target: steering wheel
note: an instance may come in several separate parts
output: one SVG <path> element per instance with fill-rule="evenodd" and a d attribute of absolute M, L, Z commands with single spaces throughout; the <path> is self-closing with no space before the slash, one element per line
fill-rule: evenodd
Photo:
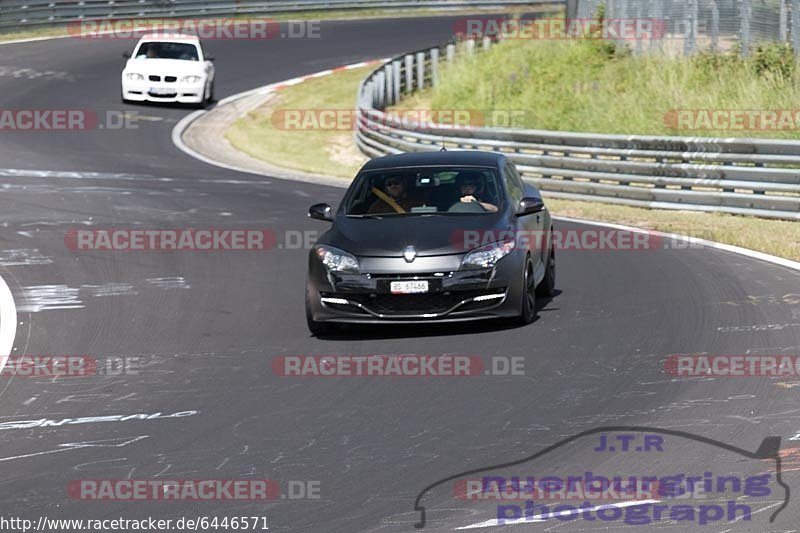
<path fill-rule="evenodd" d="M 487 212 L 485 208 L 478 202 L 461 202 L 460 199 L 448 209 L 448 212 L 457 213 L 483 213 Z"/>

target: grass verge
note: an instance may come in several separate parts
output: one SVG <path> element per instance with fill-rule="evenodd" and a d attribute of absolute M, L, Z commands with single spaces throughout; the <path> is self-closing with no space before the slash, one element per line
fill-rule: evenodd
<path fill-rule="evenodd" d="M 739 137 L 800 138 L 800 113 L 795 112 L 800 95 L 800 72 L 790 47 L 782 44 L 759 45 L 746 61 L 734 51 L 718 54 L 702 53 L 689 57 L 672 57 L 666 54 L 631 54 L 628 50 L 600 40 L 534 40 L 508 39 L 482 53 L 457 55 L 457 60 L 441 69 L 441 83 L 437 90 L 420 93 L 418 102 L 426 102 L 434 109 L 473 109 L 485 111 L 505 110 L 519 112 L 520 120 L 513 126 L 535 129 L 607 133 Z M 725 119 L 733 116 L 727 111 L 758 112 L 753 120 L 745 116 L 740 123 Z M 784 111 L 773 125 L 765 113 Z M 714 121 L 716 109 L 724 111 L 723 119 Z"/>
<path fill-rule="evenodd" d="M 253 156 L 279 166 L 310 172 L 317 172 L 349 178 L 354 175 L 362 161 L 366 161 L 355 146 L 351 130 L 286 131 L 275 128 L 271 121 L 272 113 L 277 109 L 296 109 L 343 108 L 342 102 L 353 102 L 359 81 L 374 67 L 336 73 L 282 89 L 278 101 L 272 101 L 236 122 L 228 132 L 227 137 L 233 145 Z M 665 210 L 654 210 L 609 204 L 548 198 L 548 206 L 554 215 L 618 223 L 650 229 L 691 235 L 800 261 L 800 225 L 796 222 L 761 219 L 734 215 Z M 421 102 L 408 99 L 401 104 L 404 109 L 416 108 Z"/>
<path fill-rule="evenodd" d="M 376 67 L 368 66 L 313 79 L 282 89 L 273 99 L 236 121 L 226 133 L 226 137 L 234 147 L 252 156 L 282 167 L 330 176 L 352 177 L 367 159 L 356 147 L 353 138 L 354 130 L 345 126 L 341 129 L 322 129 L 313 127 L 288 130 L 283 128 L 282 112 L 289 110 L 309 110 L 309 117 L 317 116 L 313 110 L 342 110 L 346 119 L 353 116 L 351 112 L 359 82 Z"/>

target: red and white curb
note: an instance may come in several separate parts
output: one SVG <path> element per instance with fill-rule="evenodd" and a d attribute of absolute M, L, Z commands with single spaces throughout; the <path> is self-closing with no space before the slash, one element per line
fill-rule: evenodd
<path fill-rule="evenodd" d="M 387 62 L 390 58 L 385 58 L 350 64 L 274 83 L 232 95 L 218 101 L 216 107 L 227 105 L 241 99 L 256 95 L 265 95 L 282 90 L 287 87 L 299 84 L 307 80 L 319 78 L 339 72 Z M 179 149 L 188 155 L 205 163 L 230 170 L 246 173 L 268 175 L 249 169 L 239 167 L 211 159 L 187 146 L 182 139 L 184 133 L 191 125 L 195 121 L 208 112 L 207 110 L 198 110 L 188 115 L 179 121 L 172 130 L 171 136 L 173 144 Z"/>

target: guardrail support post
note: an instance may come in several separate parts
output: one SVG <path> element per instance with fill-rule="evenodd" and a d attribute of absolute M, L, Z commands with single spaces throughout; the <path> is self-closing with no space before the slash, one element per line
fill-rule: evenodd
<path fill-rule="evenodd" d="M 438 48 L 434 48 L 430 50 L 431 64 L 431 76 L 432 84 L 434 87 L 438 85 L 439 79 L 439 52 L 440 52 Z"/>
<path fill-rule="evenodd" d="M 375 81 L 376 98 L 377 102 L 375 107 L 382 110 L 385 106 L 385 76 L 383 72 L 379 72 L 376 76 Z"/>
<path fill-rule="evenodd" d="M 424 52 L 418 52 L 416 56 L 417 65 L 417 73 L 416 71 L 417 79 L 417 89 L 421 91 L 424 87 L 425 69 L 425 56 Z"/>
<path fill-rule="evenodd" d="M 448 44 L 446 48 L 446 59 L 448 63 L 449 63 L 453 62 L 455 55 L 455 45 L 453 44 Z M 800 2 L 800 0 L 794 0 L 799 2 Z"/>
<path fill-rule="evenodd" d="M 393 101 L 396 105 L 400 100 L 401 89 L 400 91 L 401 83 L 401 63 L 398 59 L 392 62 L 393 73 Z"/>
<path fill-rule="evenodd" d="M 490 48 L 491 44 L 491 38 L 485 35 L 482 39 L 482 48 L 483 50 L 487 50 Z"/>
<path fill-rule="evenodd" d="M 466 51 L 467 55 L 471 55 L 474 53 L 475 45 L 475 40 L 473 39 L 469 39 L 465 41 L 465 43 Z"/>
<path fill-rule="evenodd" d="M 392 68 L 390 64 L 386 64 L 384 67 L 385 86 L 385 105 L 389 106 L 394 104 L 394 98 L 392 73 Z"/>
<path fill-rule="evenodd" d="M 371 107 L 375 107 L 375 99 L 374 82 L 370 81 L 365 84 L 365 91 L 367 100 Z"/>
<path fill-rule="evenodd" d="M 405 61 L 405 93 L 410 94 L 413 90 L 413 66 L 414 58 L 412 54 L 408 54 L 404 57 Z"/>

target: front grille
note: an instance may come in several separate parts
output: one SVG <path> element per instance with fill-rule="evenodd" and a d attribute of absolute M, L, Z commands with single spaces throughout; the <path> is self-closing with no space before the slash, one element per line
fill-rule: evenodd
<path fill-rule="evenodd" d="M 164 81 L 169 83 L 173 83 L 177 81 L 177 77 L 175 76 L 165 76 Z"/>
<path fill-rule="evenodd" d="M 461 291 L 433 292 L 429 293 L 396 295 L 390 294 L 370 294 L 346 295 L 347 299 L 358 303 L 375 313 L 390 315 L 423 314 L 442 313 L 450 309 L 461 301 L 488 293 L 484 290 L 465 290 Z M 489 300 L 477 304 L 486 304 L 487 307 L 496 304 L 499 300 Z"/>
<path fill-rule="evenodd" d="M 161 81 L 161 76 L 155 75 L 149 75 L 149 80 L 152 81 L 157 82 Z"/>

